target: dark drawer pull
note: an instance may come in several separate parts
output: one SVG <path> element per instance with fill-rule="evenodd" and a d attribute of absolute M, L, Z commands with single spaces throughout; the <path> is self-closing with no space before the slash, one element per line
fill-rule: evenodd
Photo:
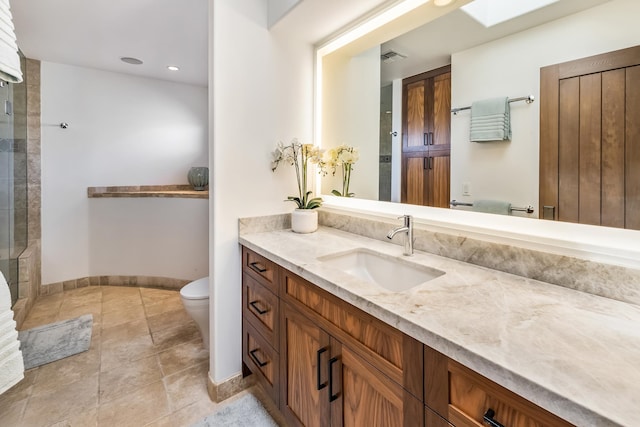
<path fill-rule="evenodd" d="M 489 408 L 484 415 L 483 419 L 485 424 L 486 424 L 492 427 L 504 427 L 504 425 L 493 419 L 495 415 L 495 411 L 493 409 Z"/>
<path fill-rule="evenodd" d="M 259 367 L 263 367 L 267 365 L 269 363 L 267 362 L 261 362 L 255 354 L 260 349 L 254 349 L 249 352 L 249 354 L 252 359 Z"/>
<path fill-rule="evenodd" d="M 270 311 L 268 308 L 264 310 L 261 310 L 257 305 L 257 304 L 259 301 L 260 300 L 256 300 L 249 303 L 249 305 L 255 309 L 259 315 L 263 315 L 269 312 Z"/>
<path fill-rule="evenodd" d="M 263 273 L 267 271 L 267 268 L 260 263 L 256 261 L 257 262 L 252 262 L 249 264 L 251 268 L 260 273 Z"/>
<path fill-rule="evenodd" d="M 339 392 L 335 394 L 333 392 L 333 366 L 338 360 L 337 356 L 329 360 L 329 390 L 328 388 L 329 396 L 329 401 L 332 402 L 336 400 L 340 397 L 340 393 Z"/>
<path fill-rule="evenodd" d="M 327 348 L 326 347 L 319 349 L 317 352 L 317 390 L 321 390 L 327 386 L 326 382 L 322 383 L 321 380 L 321 365 L 322 367 L 321 359 L 322 354 L 326 352 Z"/>

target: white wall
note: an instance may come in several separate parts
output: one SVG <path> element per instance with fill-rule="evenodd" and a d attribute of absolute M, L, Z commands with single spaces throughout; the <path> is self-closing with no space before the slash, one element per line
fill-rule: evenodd
<path fill-rule="evenodd" d="M 207 88 L 47 62 L 42 62 L 41 75 L 42 139 L 42 279 L 44 284 L 94 275 L 149 275 L 193 279 L 207 275 L 207 202 L 198 200 L 162 199 L 156 200 L 88 199 L 86 191 L 88 186 L 186 184 L 186 175 L 190 167 L 207 165 Z M 69 129 L 61 129 L 58 125 L 62 121 L 69 123 Z"/>
<path fill-rule="evenodd" d="M 633 0 L 615 0 L 598 7 L 452 55 L 452 107 L 468 106 L 475 100 L 500 96 L 518 97 L 532 94 L 539 100 L 539 71 L 541 67 L 640 44 L 637 18 L 640 14 L 640 2 Z M 511 202 L 515 206 L 533 205 L 536 210 L 534 216 L 538 216 L 539 148 L 539 101 L 529 105 L 523 102 L 511 104 L 513 138 L 511 142 L 469 143 L 469 111 L 464 111 L 452 116 L 451 198 L 461 201 L 481 199 L 497 199 Z M 465 182 L 471 183 L 471 196 L 463 196 L 462 189 Z"/>
<path fill-rule="evenodd" d="M 279 140 L 287 142 L 294 136 L 305 142 L 312 140 L 313 71 L 313 48 L 295 35 L 267 31 L 267 3 L 263 0 L 218 0 L 210 3 L 211 68 L 210 93 L 212 129 L 210 147 L 213 181 L 210 256 L 211 297 L 211 338 L 210 377 L 214 383 L 220 383 L 241 371 L 241 259 L 238 241 L 238 218 L 288 212 L 294 209 L 294 204 L 281 201 L 297 190 L 292 167 L 283 167 L 272 173 L 270 167 L 270 154 Z"/>
<path fill-rule="evenodd" d="M 379 183 L 379 144 L 380 112 L 380 45 L 352 57 L 345 57 L 337 53 L 323 58 L 323 87 L 328 89 L 323 92 L 323 116 L 322 147 L 327 148 L 344 144 L 357 147 L 360 153 L 360 157 L 352 172 L 349 190 L 359 198 L 378 199 Z M 340 173 L 336 173 L 335 178 L 330 175 L 322 179 L 322 192 L 329 195 L 334 188 L 342 193 L 342 182 Z"/>

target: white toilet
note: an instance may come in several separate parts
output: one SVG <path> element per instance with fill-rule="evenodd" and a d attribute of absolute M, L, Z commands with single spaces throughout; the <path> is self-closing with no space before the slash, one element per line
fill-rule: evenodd
<path fill-rule="evenodd" d="M 205 277 L 189 283 L 182 287 L 180 291 L 181 300 L 185 309 L 195 322 L 202 336 L 204 347 L 209 351 L 209 277 Z"/>

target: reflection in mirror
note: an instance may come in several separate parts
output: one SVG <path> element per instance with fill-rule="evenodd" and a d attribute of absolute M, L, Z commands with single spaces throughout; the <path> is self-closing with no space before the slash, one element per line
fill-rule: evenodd
<path fill-rule="evenodd" d="M 640 41 L 636 18 L 640 13 L 640 2 L 633 0 L 560 0 L 515 18 L 487 27 L 460 8 L 391 40 L 381 40 L 381 44 L 342 54 L 338 51 L 324 57 L 322 62 L 323 84 L 322 143 L 324 148 L 342 143 L 360 148 L 361 158 L 354 168 L 350 189 L 359 198 L 400 202 L 402 197 L 402 145 L 407 136 L 403 116 L 402 80 L 447 65 L 451 66 L 451 108 L 468 107 L 475 101 L 489 98 L 535 96 L 536 102 L 529 104 L 523 102 L 510 104 L 512 135 L 511 141 L 476 143 L 469 142 L 470 111 L 463 111 L 451 116 L 450 199 L 472 204 L 475 200 L 493 200 L 509 203 L 516 207 L 534 206 L 534 213 L 513 213 L 536 218 L 542 215 L 539 204 L 540 112 L 540 69 L 551 65 L 638 45 Z M 322 190 L 326 195 L 338 186 L 329 179 L 322 179 Z M 397 52 L 396 58 L 380 59 L 390 52 Z"/>

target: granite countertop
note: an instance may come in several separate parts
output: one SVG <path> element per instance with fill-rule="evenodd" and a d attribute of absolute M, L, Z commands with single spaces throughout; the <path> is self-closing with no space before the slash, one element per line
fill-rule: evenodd
<path fill-rule="evenodd" d="M 403 257 L 400 246 L 321 226 L 314 234 L 298 234 L 285 230 L 240 234 L 240 243 L 392 326 L 439 351 L 566 420 L 580 426 L 640 426 L 640 307 L 630 304 L 417 251 L 411 258 Z M 404 292 L 391 292 L 324 265 L 317 258 L 355 248 L 365 248 L 445 271 L 444 275 Z"/>
<path fill-rule="evenodd" d="M 96 187 L 88 187 L 87 193 L 89 198 L 133 198 L 148 197 L 171 198 L 193 198 L 208 199 L 209 195 L 208 190 L 196 191 L 189 185 L 158 185 L 156 186 L 118 186 Z"/>

